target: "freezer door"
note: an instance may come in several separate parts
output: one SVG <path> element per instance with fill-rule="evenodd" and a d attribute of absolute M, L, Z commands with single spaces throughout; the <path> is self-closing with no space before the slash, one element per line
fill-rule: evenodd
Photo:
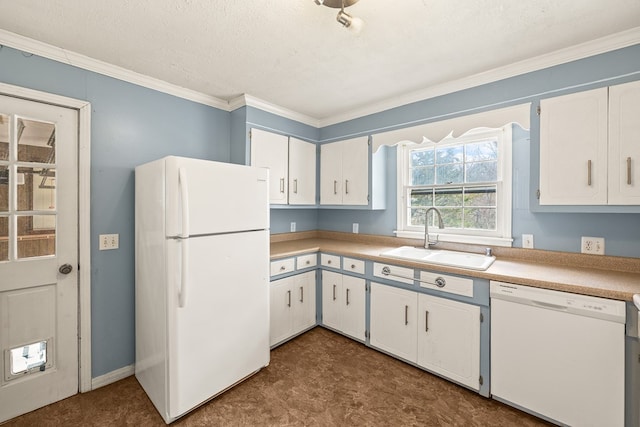
<path fill-rule="evenodd" d="M 168 343 L 169 365 L 169 418 L 174 419 L 208 400 L 269 363 L 269 265 L 268 252 L 269 238 L 268 231 L 263 231 L 198 237 L 186 239 L 168 239 L 170 263 L 169 276 L 173 284 L 169 290 L 169 332 Z M 181 257 L 185 244 L 188 254 L 185 261 L 186 275 L 182 275 Z M 186 283 L 180 284 L 180 277 L 186 277 Z"/>
<path fill-rule="evenodd" d="M 166 222 L 167 236 L 192 236 L 248 230 L 269 229 L 268 180 L 268 171 L 263 168 L 171 156 L 165 159 L 166 207 Z"/>

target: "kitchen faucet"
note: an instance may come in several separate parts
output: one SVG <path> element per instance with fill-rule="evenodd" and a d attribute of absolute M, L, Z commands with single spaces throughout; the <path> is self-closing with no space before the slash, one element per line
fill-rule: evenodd
<path fill-rule="evenodd" d="M 441 215 L 440 211 L 434 207 L 429 207 L 425 212 L 425 225 L 424 244 L 424 248 L 427 249 L 432 245 L 436 245 L 438 242 L 438 236 L 437 234 L 435 240 L 431 240 L 429 237 L 428 228 L 428 216 L 429 212 L 433 210 L 437 214 L 438 220 L 438 225 L 440 229 L 444 229 L 444 224 Z"/>

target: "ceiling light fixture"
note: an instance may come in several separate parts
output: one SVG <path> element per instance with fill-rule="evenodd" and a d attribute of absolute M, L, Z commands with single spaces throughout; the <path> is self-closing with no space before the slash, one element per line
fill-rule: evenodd
<path fill-rule="evenodd" d="M 336 16 L 336 20 L 342 25 L 352 31 L 357 32 L 361 30 L 364 23 L 360 18 L 354 17 L 346 12 L 344 9 L 358 2 L 360 0 L 313 0 L 318 5 L 322 5 L 333 8 L 339 8 L 340 10 Z"/>

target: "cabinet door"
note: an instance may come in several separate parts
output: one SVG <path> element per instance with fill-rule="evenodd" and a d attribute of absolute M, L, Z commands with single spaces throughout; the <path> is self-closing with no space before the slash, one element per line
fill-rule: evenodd
<path fill-rule="evenodd" d="M 327 205 L 338 205 L 342 204 L 342 172 L 343 168 L 342 161 L 343 144 L 339 143 L 330 143 L 328 144 L 322 144 L 320 148 L 320 204 Z"/>
<path fill-rule="evenodd" d="M 548 99 L 541 100 L 540 137 L 540 205 L 601 205 L 607 203 L 607 103 L 607 87 Z"/>
<path fill-rule="evenodd" d="M 361 137 L 340 142 L 343 146 L 342 160 L 343 198 L 343 205 L 368 205 L 368 166 L 369 162 L 368 155 L 368 137 Z"/>
<path fill-rule="evenodd" d="M 251 129 L 251 165 L 254 166 L 269 168 L 269 198 L 271 204 L 287 204 L 288 166 L 288 137 L 268 132 L 258 129 Z"/>
<path fill-rule="evenodd" d="M 311 271 L 303 274 L 296 275 L 292 291 L 293 307 L 293 320 L 292 333 L 294 334 L 299 332 L 312 326 L 316 323 L 316 289 L 315 285 L 316 271 Z"/>
<path fill-rule="evenodd" d="M 622 205 L 640 205 L 640 81 L 610 87 L 609 100 L 609 204 Z"/>
<path fill-rule="evenodd" d="M 292 303 L 293 301 L 292 288 L 294 281 L 294 277 L 288 277 L 283 279 L 277 280 L 270 283 L 270 346 L 287 339 L 292 333 Z"/>
<path fill-rule="evenodd" d="M 479 391 L 480 347 L 480 307 L 429 295 L 421 294 L 418 296 L 419 314 L 417 363 L 421 366 Z"/>
<path fill-rule="evenodd" d="M 323 324 L 338 330 L 340 330 L 340 307 L 342 303 L 342 275 L 338 273 L 329 271 L 322 271 L 322 316 Z"/>
<path fill-rule="evenodd" d="M 343 284 L 342 291 L 344 299 L 344 303 L 341 307 L 340 324 L 341 331 L 350 336 L 363 341 L 365 340 L 365 308 L 366 300 L 365 279 L 344 275 L 343 274 L 342 279 Z"/>
<path fill-rule="evenodd" d="M 291 137 L 290 136 L 289 141 L 289 204 L 304 205 L 314 205 L 316 202 L 316 145 Z"/>
<path fill-rule="evenodd" d="M 370 316 L 370 344 L 376 347 L 415 363 L 417 358 L 417 293 L 372 282 L 371 287 Z"/>

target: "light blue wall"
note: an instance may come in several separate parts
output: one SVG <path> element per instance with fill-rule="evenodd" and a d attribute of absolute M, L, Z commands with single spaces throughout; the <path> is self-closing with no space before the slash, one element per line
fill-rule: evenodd
<path fill-rule="evenodd" d="M 229 161 L 229 113 L 32 55 L 4 47 L 0 51 L 0 81 L 6 83 L 92 102 L 91 149 L 91 254 L 92 376 L 96 377 L 135 362 L 134 292 L 134 166 L 171 154 L 224 161 Z M 97 251 L 98 234 L 118 232 L 120 248 L 114 251 Z"/>
<path fill-rule="evenodd" d="M 423 101 L 320 129 L 320 141 L 325 142 L 397 128 L 412 124 L 424 123 L 505 106 L 529 102 L 536 106 L 540 99 L 572 92 L 627 82 L 640 79 L 640 44 L 630 47 L 446 95 Z M 539 207 L 536 199 L 539 137 L 537 116 L 533 112 L 531 136 L 529 141 L 527 133 L 519 133 L 514 144 L 514 202 L 512 230 L 515 239 L 514 246 L 520 247 L 522 233 L 533 233 L 536 248 L 557 251 L 580 252 L 580 236 L 605 237 L 606 255 L 640 257 L 640 213 L 575 213 L 557 212 L 566 209 L 560 208 Z M 335 231 L 351 231 L 352 222 L 361 223 L 361 233 L 390 234 L 395 227 L 396 219 L 395 201 L 389 200 L 386 212 L 372 212 L 351 210 L 320 211 L 318 222 L 320 229 Z M 391 182 L 396 180 L 395 166 L 387 172 Z M 610 211 L 616 208 L 604 208 Z"/>

